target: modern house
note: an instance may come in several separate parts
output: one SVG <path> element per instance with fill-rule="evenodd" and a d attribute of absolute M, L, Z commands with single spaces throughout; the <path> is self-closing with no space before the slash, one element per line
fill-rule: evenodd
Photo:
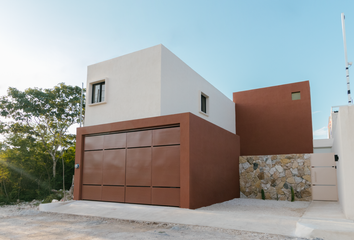
<path fill-rule="evenodd" d="M 85 122 L 83 127 L 77 129 L 76 164 L 80 165 L 75 171 L 75 182 L 74 199 L 77 199 L 174 206 L 193 209 L 240 197 L 240 190 L 251 196 L 259 191 L 253 184 L 269 188 L 270 193 L 283 190 L 285 199 L 288 183 L 298 187 L 299 197 L 309 191 L 307 155 L 313 153 L 313 146 L 310 90 L 308 81 L 234 93 L 232 101 L 161 44 L 143 50 L 92 65 L 88 67 Z M 253 171 L 256 175 L 252 184 L 246 182 L 242 177 Z M 265 156 L 270 156 L 263 162 L 256 163 L 260 157 L 248 158 L 244 156 Z M 291 153 L 295 159 L 275 158 L 271 156 L 284 156 Z M 281 182 L 290 171 L 289 183 Z M 297 172 L 298 166 L 292 161 L 297 161 L 300 166 Z"/>

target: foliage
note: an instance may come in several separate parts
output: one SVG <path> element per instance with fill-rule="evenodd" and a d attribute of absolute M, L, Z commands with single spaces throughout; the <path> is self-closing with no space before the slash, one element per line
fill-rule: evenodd
<path fill-rule="evenodd" d="M 29 137 L 22 137 L 18 134 L 13 134 L 6 140 L 12 143 L 12 146 L 7 146 L 2 149 L 0 153 L 0 163 L 2 168 L 6 169 L 7 175 L 2 182 L 2 186 L 3 194 L 7 201 L 19 199 L 26 200 L 31 200 L 38 195 L 44 195 L 50 191 L 51 166 L 48 166 L 51 162 L 47 154 L 43 151 L 43 147 L 41 143 L 37 143 Z"/>
<path fill-rule="evenodd" d="M 81 88 L 77 86 L 73 87 L 60 83 L 52 89 L 28 88 L 23 92 L 15 88 L 8 88 L 8 96 L 3 96 L 0 101 L 1 116 L 14 120 L 16 122 L 10 122 L 6 124 L 2 124 L 3 131 L 13 131 L 13 126 L 17 127 L 26 128 L 26 132 L 36 140 L 41 142 L 46 152 L 50 155 L 53 162 L 53 175 L 55 178 L 56 172 L 56 164 L 59 158 L 58 151 L 70 146 L 74 140 L 74 136 L 68 133 L 68 128 L 74 124 L 79 123 L 80 117 L 80 106 Z"/>
<path fill-rule="evenodd" d="M 13 88 L 9 88 L 7 96 L 1 97 L 0 102 L 1 115 L 11 121 L 4 121 L 0 122 L 0 132 L 3 136 L 0 143 L 0 202 L 9 203 L 18 199 L 28 201 L 35 199 L 42 199 L 51 194 L 51 189 L 63 189 L 63 168 L 62 164 L 55 165 L 59 159 L 64 159 L 65 179 L 65 188 L 70 188 L 72 177 L 74 172 L 75 150 L 75 135 L 69 134 L 68 129 L 71 125 L 79 121 L 81 88 L 69 86 L 62 83 L 52 89 L 27 89 L 23 92 Z"/>
<path fill-rule="evenodd" d="M 44 198 L 42 203 L 51 203 L 53 199 L 59 200 L 60 199 L 64 196 L 63 195 L 62 193 L 53 193 L 49 195 Z"/>
<path fill-rule="evenodd" d="M 263 188 L 261 191 L 262 199 L 265 200 L 265 193 Z"/>
<path fill-rule="evenodd" d="M 63 152 L 63 156 L 65 169 L 65 189 L 69 189 L 70 188 L 72 183 L 71 183 L 74 172 L 75 158 L 75 145 L 74 145 L 69 148 Z M 63 179 L 61 174 L 57 174 L 53 179 L 52 183 L 53 183 L 52 189 L 62 189 L 63 187 Z M 62 173 L 62 164 L 58 164 L 57 169 L 57 173 Z"/>
<path fill-rule="evenodd" d="M 295 196 L 293 187 L 291 185 L 291 202 L 294 202 L 295 200 Z"/>

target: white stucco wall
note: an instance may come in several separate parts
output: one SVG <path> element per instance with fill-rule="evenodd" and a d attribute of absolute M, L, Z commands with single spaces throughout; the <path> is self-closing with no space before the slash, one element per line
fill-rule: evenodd
<path fill-rule="evenodd" d="M 314 139 L 313 142 L 313 152 L 316 153 L 331 153 L 333 152 L 332 147 L 333 143 L 333 139 L 331 138 L 329 139 Z"/>
<path fill-rule="evenodd" d="M 353 188 L 354 180 L 354 106 L 341 106 L 337 114 L 337 118 L 333 121 L 333 126 L 334 126 L 332 134 L 334 140 L 332 148 L 335 154 L 339 155 L 339 160 L 337 164 L 338 194 L 339 200 L 342 207 L 343 211 L 347 218 L 354 220 L 354 186 Z"/>
<path fill-rule="evenodd" d="M 332 153 L 332 151 L 333 153 L 332 148 L 314 148 L 313 151 L 313 153 Z"/>
<path fill-rule="evenodd" d="M 165 47 L 162 45 L 161 76 L 161 114 L 166 115 L 186 112 L 190 112 L 231 132 L 236 134 L 235 113 L 235 104 L 228 98 L 208 82 Z M 208 102 L 209 105 L 207 115 L 200 113 L 201 91 L 209 97 Z"/>
<path fill-rule="evenodd" d="M 88 126 L 142 118 L 152 117 L 161 115 L 161 83 L 161 45 L 157 45 L 143 50 L 102 62 L 88 66 L 86 101 L 86 110 L 84 122 L 84 126 Z M 91 100 L 91 91 L 90 84 L 102 79 L 106 79 L 106 103 L 96 104 L 97 105 L 90 104 Z"/>
<path fill-rule="evenodd" d="M 88 126 L 158 116 L 190 112 L 235 134 L 235 104 L 218 90 L 166 48 L 162 44 L 116 58 L 95 64 L 88 67 L 86 110 L 84 122 L 84 126 Z M 106 99 L 105 103 L 91 104 L 92 83 L 105 79 Z M 208 107 L 207 115 L 200 112 L 201 92 L 208 96 Z"/>

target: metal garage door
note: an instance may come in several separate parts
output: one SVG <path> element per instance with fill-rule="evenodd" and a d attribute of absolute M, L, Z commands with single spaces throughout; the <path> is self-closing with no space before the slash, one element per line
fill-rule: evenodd
<path fill-rule="evenodd" d="M 164 127 L 166 128 L 115 133 L 97 136 L 89 136 L 85 137 L 85 149 L 83 163 L 83 176 L 82 199 L 92 200 L 149 204 L 175 206 L 179 206 L 180 198 L 180 127 Z"/>

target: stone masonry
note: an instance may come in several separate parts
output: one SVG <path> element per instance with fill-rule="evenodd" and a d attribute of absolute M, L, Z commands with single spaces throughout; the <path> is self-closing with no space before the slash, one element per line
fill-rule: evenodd
<path fill-rule="evenodd" d="M 291 201 L 291 186 L 293 187 L 295 195 L 295 201 L 311 201 L 312 192 L 311 189 L 311 169 L 310 154 L 291 154 L 287 155 L 277 155 L 255 156 L 239 156 L 240 185 L 241 197 L 254 198 L 261 199 L 261 190 L 264 189 L 266 199 L 283 200 Z"/>

